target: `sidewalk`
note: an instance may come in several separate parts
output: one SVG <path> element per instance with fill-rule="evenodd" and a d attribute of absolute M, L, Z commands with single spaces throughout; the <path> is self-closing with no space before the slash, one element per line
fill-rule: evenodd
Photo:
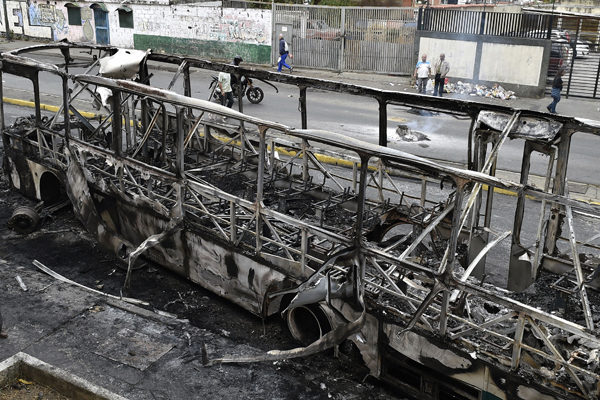
<path fill-rule="evenodd" d="M 305 68 L 294 68 L 294 74 L 327 80 L 338 81 L 385 90 L 415 92 L 415 88 L 410 85 L 410 77 L 385 74 L 346 72 L 340 73 L 333 71 L 320 70 Z M 563 97 L 557 108 L 559 113 L 589 119 L 600 120 L 600 102 L 596 100 L 576 98 L 568 98 Z M 519 108 L 545 112 L 547 104 L 552 100 L 548 97 L 539 99 L 518 97 L 511 100 L 505 100 L 458 94 L 445 94 L 450 98 L 459 98 L 491 104 L 500 104 Z M 590 202 L 600 202 L 600 185 L 574 182 L 570 182 L 570 193 L 577 199 Z M 0 51 L 7 51 L 41 44 L 45 42 L 17 40 L 9 42 L 2 40 L 0 44 Z M 17 91 L 6 89 L 4 95 L 8 103 L 27 106 L 19 100 L 32 100 L 26 91 Z M 519 173 L 498 170 L 496 176 L 516 182 L 519 181 Z M 41 94 L 42 103 L 55 104 L 60 101 L 56 96 Z M 540 176 L 531 176 L 530 182 L 539 188 L 543 188 L 544 178 Z M 95 110 L 88 104 L 79 103 L 77 108 L 94 114 Z M 254 68 L 273 71 L 276 67 L 261 65 L 251 65 Z M 160 69 L 176 72 L 176 68 L 161 64 Z M 50 51 L 46 54 L 59 55 L 58 51 Z M 77 53 L 73 52 L 72 57 L 77 58 Z M 17 101 L 10 101 L 12 95 Z M 444 164 L 444 160 L 435 160 Z M 455 165 L 459 167 L 465 167 L 462 165 Z"/>

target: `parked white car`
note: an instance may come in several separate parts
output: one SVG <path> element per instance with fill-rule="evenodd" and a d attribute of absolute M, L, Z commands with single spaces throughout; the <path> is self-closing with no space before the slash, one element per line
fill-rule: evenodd
<path fill-rule="evenodd" d="M 589 54 L 590 50 L 589 45 L 585 44 L 581 40 L 577 40 L 575 48 L 576 50 L 576 58 L 585 57 Z M 553 40 L 553 42 L 558 43 L 563 43 L 572 47 L 572 46 L 569 40 L 565 39 L 556 39 L 558 40 Z"/>
<path fill-rule="evenodd" d="M 551 32 L 551 36 L 550 40 L 554 43 L 558 43 L 565 44 L 572 49 L 571 38 L 573 36 L 569 31 L 565 30 L 561 30 L 553 29 Z M 585 57 L 589 55 L 590 51 L 589 45 L 580 40 L 577 40 L 575 48 L 576 50 L 576 58 L 581 58 Z M 547 30 L 537 30 L 526 32 L 526 37 L 537 38 L 545 38 L 547 34 Z"/>

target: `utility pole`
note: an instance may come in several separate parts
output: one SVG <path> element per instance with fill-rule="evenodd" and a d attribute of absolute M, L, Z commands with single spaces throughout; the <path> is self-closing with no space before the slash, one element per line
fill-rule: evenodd
<path fill-rule="evenodd" d="M 5 22 L 6 37 L 8 41 L 11 41 L 12 39 L 11 28 L 10 30 L 9 23 L 7 9 L 7 0 L 3 0 L 4 24 Z"/>

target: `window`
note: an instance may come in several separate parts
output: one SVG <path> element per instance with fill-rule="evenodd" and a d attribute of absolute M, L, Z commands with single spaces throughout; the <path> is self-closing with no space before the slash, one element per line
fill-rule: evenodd
<path fill-rule="evenodd" d="M 122 28 L 132 28 L 134 27 L 133 18 L 133 12 L 131 8 L 124 6 L 117 8 L 119 16 L 119 26 Z"/>
<path fill-rule="evenodd" d="M 68 24 L 71 25 L 75 25 L 80 26 L 82 25 L 81 14 L 81 9 L 77 6 L 73 5 L 72 3 L 68 3 L 66 6 L 68 11 Z"/>

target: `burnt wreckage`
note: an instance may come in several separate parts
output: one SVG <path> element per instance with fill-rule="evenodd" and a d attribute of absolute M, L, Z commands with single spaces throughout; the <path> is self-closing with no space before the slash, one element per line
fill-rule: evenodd
<path fill-rule="evenodd" d="M 225 65 L 192 58 L 143 53 L 129 66 L 122 66 L 116 48 L 59 43 L 2 53 L 0 71 L 32 80 L 36 116 L 6 126 L 1 108 L 4 167 L 12 185 L 26 195 L 50 202 L 59 195 L 56 188 L 62 187 L 83 225 L 101 243 L 128 263 L 127 285 L 135 280 L 134 262 L 144 256 L 262 317 L 282 313 L 292 334 L 304 347 L 255 355 L 210 354 L 206 364 L 259 361 L 303 356 L 337 346 L 347 339 L 356 345 L 372 375 L 401 386 L 406 393 L 419 398 L 502 399 L 599 398 L 598 274 L 598 247 L 592 243 L 598 236 L 583 241 L 576 238 L 576 223 L 595 224 L 600 216 L 600 207 L 569 198 L 566 171 L 571 138 L 575 134 L 600 134 L 598 122 L 480 103 L 407 94 Z M 298 86 L 302 130 L 253 117 L 191 96 L 190 72 L 195 67 Z M 387 107 L 390 103 L 471 118 L 467 149 L 468 169 L 452 168 L 387 147 Z M 307 87 L 368 97 L 378 100 L 380 145 L 366 143 L 327 131 L 307 129 Z M 507 138 L 525 142 L 519 184 L 495 177 L 497 156 Z M 39 78 L 48 72 L 62 82 L 62 105 L 52 117 L 42 117 Z M 513 228 L 506 230 L 493 218 L 494 188 L 516 192 Z M 173 64 L 178 69 L 165 90 L 150 86 L 149 63 Z M 541 189 L 528 184 L 531 160 L 535 152 L 548 156 L 545 184 Z M 70 53 L 83 50 L 96 54 L 83 74 L 69 75 Z M 66 62 L 61 65 L 44 64 L 27 57 L 28 52 L 60 50 Z M 83 94 L 96 101 L 101 109 L 97 116 L 87 116 L 74 106 Z M 508 290 L 485 281 L 486 268 L 505 269 Z M 493 265 L 489 251 L 511 237 L 510 256 Z M 525 213 L 533 214 L 533 233 L 525 239 L 523 221 Z M 170 90 L 178 79 L 183 79 L 183 96 Z M 107 70 L 101 77 L 97 69 L 102 60 L 109 60 Z M 562 299 L 566 305 L 558 308 L 545 299 Z M 522 295 L 526 289 L 543 295 Z"/>

